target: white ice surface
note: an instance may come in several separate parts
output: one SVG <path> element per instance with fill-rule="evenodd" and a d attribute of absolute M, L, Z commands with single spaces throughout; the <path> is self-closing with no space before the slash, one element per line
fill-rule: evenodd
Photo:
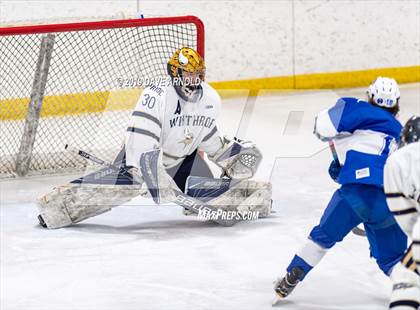
<path fill-rule="evenodd" d="M 73 179 L 75 175 L 24 178 L 0 182 L 0 230 L 1 236 L 0 309 L 99 309 L 272 309 L 272 281 L 283 274 L 285 268 L 312 228 L 317 222 L 336 185 L 329 179 L 326 172 L 331 156 L 328 150 L 312 136 L 312 114 L 333 103 L 338 95 L 355 95 L 363 91 L 359 89 L 341 91 L 337 94 L 329 91 L 271 94 L 258 99 L 244 135 L 256 141 L 263 151 L 265 158 L 258 178 L 272 180 L 275 213 L 269 218 L 253 222 L 240 223 L 233 227 L 225 228 L 182 215 L 181 208 L 174 205 L 156 206 L 147 199 L 140 198 L 107 213 L 65 229 L 53 230 L 41 229 L 36 223 L 35 197 L 57 185 Z M 279 308 L 305 310 L 338 309 L 361 310 L 386 309 L 391 287 L 390 281 L 379 270 L 369 255 L 367 239 L 350 234 L 342 243 L 337 244 Z M 234 99 L 224 105 L 221 127 L 228 134 L 235 134 L 244 106 L 244 99 Z M 419 84 L 402 86 L 402 119 L 420 111 Z M 302 123 L 286 123 L 290 111 L 304 111 Z"/>

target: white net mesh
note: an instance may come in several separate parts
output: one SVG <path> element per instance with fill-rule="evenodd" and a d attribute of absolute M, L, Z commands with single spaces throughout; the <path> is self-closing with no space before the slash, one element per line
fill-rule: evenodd
<path fill-rule="evenodd" d="M 75 26 L 63 27 L 50 25 L 42 30 L 30 28 L 27 34 L 10 34 L 10 29 L 0 28 L 0 121 L 0 177 L 14 176 L 16 169 L 16 161 L 20 146 L 42 38 L 47 32 L 55 34 L 54 43 L 44 97 L 28 174 L 54 172 L 82 168 L 87 163 L 64 150 L 65 143 L 90 151 L 107 160 L 111 160 L 120 149 L 130 114 L 141 92 L 141 81 L 166 76 L 166 63 L 176 49 L 186 45 L 201 50 L 202 27 L 197 27 L 196 18 L 165 18 L 103 22 L 101 26 L 95 25 L 96 30 L 86 30 L 91 23 L 85 23 L 82 30 L 74 30 Z"/>

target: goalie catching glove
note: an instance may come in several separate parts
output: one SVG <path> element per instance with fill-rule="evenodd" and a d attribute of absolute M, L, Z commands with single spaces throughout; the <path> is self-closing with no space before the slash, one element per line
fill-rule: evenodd
<path fill-rule="evenodd" d="M 262 154 L 255 144 L 249 141 L 243 141 L 236 138 L 230 140 L 224 137 L 223 142 L 223 147 L 212 156 L 209 156 L 209 159 L 222 168 L 226 176 L 233 179 L 248 179 L 254 176 L 262 160 Z"/>

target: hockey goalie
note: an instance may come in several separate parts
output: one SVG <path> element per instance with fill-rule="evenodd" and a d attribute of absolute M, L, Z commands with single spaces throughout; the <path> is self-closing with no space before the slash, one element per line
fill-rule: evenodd
<path fill-rule="evenodd" d="M 204 59 L 194 50 L 185 46 L 176 51 L 167 64 L 168 79 L 169 83 L 152 85 L 145 88 L 133 112 L 126 133 L 124 146 L 114 162 L 95 172 L 54 189 L 38 200 L 40 214 L 38 218 L 41 225 L 47 228 L 58 228 L 67 226 L 108 211 L 113 207 L 124 204 L 140 194 L 142 188 L 147 188 L 149 194 L 157 204 L 174 203 L 182 206 L 187 214 L 198 214 L 203 210 L 220 214 L 219 210 L 235 212 L 236 217 L 227 221 L 211 218 L 221 224 L 232 224 L 247 212 L 258 212 L 259 217 L 266 217 L 271 211 L 271 183 L 250 180 L 255 174 L 262 159 L 262 154 L 253 143 L 234 139 L 221 138 L 216 123 L 221 107 L 221 100 L 216 91 L 204 81 L 205 73 Z M 204 154 L 222 170 L 221 178 L 215 178 L 206 161 Z"/>

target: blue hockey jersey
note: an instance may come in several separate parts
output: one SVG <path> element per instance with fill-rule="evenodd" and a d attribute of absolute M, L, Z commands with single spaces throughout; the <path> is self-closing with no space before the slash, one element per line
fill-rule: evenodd
<path fill-rule="evenodd" d="M 341 184 L 358 183 L 383 186 L 383 171 L 386 159 L 396 146 L 402 126 L 396 118 L 389 112 L 381 108 L 359 99 L 346 97 L 348 98 L 340 98 L 334 106 L 329 109 L 320 112 L 316 118 L 315 127 L 315 134 L 323 141 L 328 141 L 332 140 L 335 146 L 340 164 L 342 167 L 337 181 Z"/>

